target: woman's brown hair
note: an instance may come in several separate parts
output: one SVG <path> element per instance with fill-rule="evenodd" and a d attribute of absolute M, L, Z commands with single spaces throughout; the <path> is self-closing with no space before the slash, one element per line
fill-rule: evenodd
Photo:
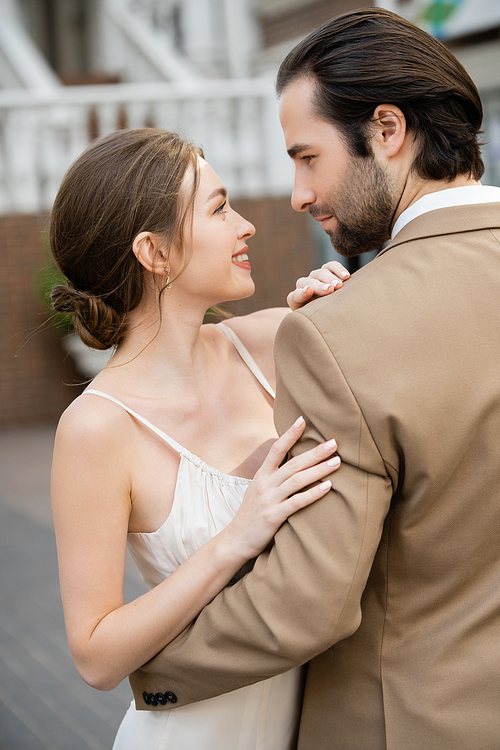
<path fill-rule="evenodd" d="M 277 91 L 279 95 L 289 83 L 299 77 L 310 77 L 316 84 L 315 110 L 319 117 L 339 128 L 353 154 L 363 157 L 372 156 L 369 140 L 369 125 L 376 107 L 381 103 L 398 105 L 405 116 L 407 125 L 419 147 L 413 167 L 417 174 L 425 179 L 450 181 L 459 175 L 469 175 L 479 180 L 484 171 L 478 140 L 483 115 L 479 92 L 463 67 L 445 46 L 421 29 L 395 14 L 381 8 L 365 8 L 341 15 L 325 23 L 306 37 L 287 55 L 278 72 Z"/>
<path fill-rule="evenodd" d="M 50 216 L 49 235 L 51 251 L 58 266 L 68 280 L 68 286 L 58 285 L 51 291 L 54 310 L 74 313 L 75 329 L 84 343 L 96 349 L 106 349 L 117 345 L 126 334 L 126 317 L 141 301 L 144 291 L 142 267 L 132 251 L 133 240 L 140 232 L 148 231 L 161 237 L 167 252 L 174 243 L 182 249 L 184 223 L 195 196 L 198 182 L 197 157 L 202 151 L 174 133 L 148 128 L 136 130 L 120 130 L 92 143 L 67 171 L 59 190 Z M 195 177 L 190 198 L 182 210 L 179 195 L 182 182 L 190 163 L 194 166 Z"/>

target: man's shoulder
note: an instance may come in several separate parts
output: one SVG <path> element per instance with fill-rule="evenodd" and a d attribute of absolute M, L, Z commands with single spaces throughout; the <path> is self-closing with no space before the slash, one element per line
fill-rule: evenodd
<path fill-rule="evenodd" d="M 397 327 L 401 329 L 428 314 L 430 309 L 439 307 L 443 285 L 448 287 L 457 278 L 461 285 L 470 270 L 470 249 L 472 245 L 476 254 L 479 247 L 484 245 L 485 252 L 476 261 L 486 276 L 494 272 L 488 259 L 496 250 L 500 221 L 500 203 L 439 209 L 420 216 L 413 220 L 371 261 L 353 274 L 343 287 L 332 294 L 312 301 L 286 318 L 282 325 L 291 337 L 296 329 L 315 327 L 336 346 L 342 340 L 357 334 L 360 328 L 370 331 L 370 335 L 379 342 Z M 458 295 L 455 301 L 459 305 L 461 299 Z"/>
<path fill-rule="evenodd" d="M 390 285 L 390 280 L 397 272 L 398 258 L 394 255 L 389 254 L 385 255 L 380 254 L 368 263 L 352 274 L 348 281 L 344 283 L 343 287 L 328 296 L 318 298 L 313 300 L 288 317 L 295 321 L 299 315 L 311 320 L 315 324 L 325 318 L 327 319 L 331 316 L 342 316 L 343 312 L 355 308 L 361 311 L 365 306 L 373 304 L 372 294 L 377 294 L 377 290 Z"/>
<path fill-rule="evenodd" d="M 389 249 L 404 242 L 421 242 L 438 241 L 440 237 L 444 239 L 452 235 L 500 228 L 500 202 L 493 202 L 444 207 L 428 211 L 409 221 L 389 244 Z"/>

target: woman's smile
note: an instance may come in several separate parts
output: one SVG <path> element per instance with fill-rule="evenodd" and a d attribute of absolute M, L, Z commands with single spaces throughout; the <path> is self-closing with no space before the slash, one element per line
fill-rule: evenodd
<path fill-rule="evenodd" d="M 232 262 L 236 265 L 247 270 L 251 270 L 251 264 L 250 264 L 247 252 L 240 252 L 232 256 Z M 247 248 L 244 249 L 247 250 Z"/>

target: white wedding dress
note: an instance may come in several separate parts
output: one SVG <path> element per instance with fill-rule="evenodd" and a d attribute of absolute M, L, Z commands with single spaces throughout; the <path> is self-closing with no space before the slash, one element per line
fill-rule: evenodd
<path fill-rule="evenodd" d="M 121 723 L 112 750 L 231 750 L 291 750 L 295 745 L 301 698 L 302 669 L 295 669 L 275 677 L 198 703 L 162 711 L 137 711 L 133 702 Z M 225 474 L 206 464 L 153 425 L 120 402 L 104 393 L 89 389 L 85 393 L 92 393 L 114 401 L 161 438 L 181 455 L 173 505 L 169 516 L 161 528 L 152 533 L 129 533 L 128 548 L 146 584 L 152 588 L 162 581 L 193 553 L 228 524 L 240 505 L 249 480 Z M 219 324 L 263 387 L 274 397 L 272 389 L 249 353 L 229 327 Z"/>

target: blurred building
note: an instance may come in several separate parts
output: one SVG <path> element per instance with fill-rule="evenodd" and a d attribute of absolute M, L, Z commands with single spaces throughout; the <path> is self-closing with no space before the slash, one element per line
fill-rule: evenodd
<path fill-rule="evenodd" d="M 408 0 L 385 0 L 376 4 L 391 10 L 420 26 L 444 43 L 462 63 L 474 81 L 480 92 L 484 108 L 484 154 L 486 170 L 483 180 L 484 184 L 500 185 L 500 0 Z"/>
<path fill-rule="evenodd" d="M 156 126 L 180 132 L 203 146 L 206 156 L 227 185 L 233 205 L 258 227 L 250 246 L 257 293 L 235 309 L 242 312 L 273 305 L 282 305 L 296 278 L 333 254 L 328 242 L 309 217 L 293 213 L 289 202 L 294 172 L 286 154 L 278 117 L 273 83 L 278 64 L 289 49 L 306 33 L 334 15 L 373 3 L 353 0 L 0 0 L 0 357 L 0 425 L 56 418 L 80 389 L 63 383 L 81 383 L 85 375 L 67 354 L 60 337 L 50 325 L 35 331 L 49 316 L 40 299 L 40 271 L 48 262 L 43 235 L 50 206 L 65 169 L 92 139 L 120 127 Z M 431 23 L 431 32 L 440 35 L 464 63 L 481 90 L 485 102 L 487 182 L 500 185 L 500 0 L 392 0 L 381 4 L 423 25 Z M 442 10 L 451 6 L 453 13 L 444 16 Z"/>

